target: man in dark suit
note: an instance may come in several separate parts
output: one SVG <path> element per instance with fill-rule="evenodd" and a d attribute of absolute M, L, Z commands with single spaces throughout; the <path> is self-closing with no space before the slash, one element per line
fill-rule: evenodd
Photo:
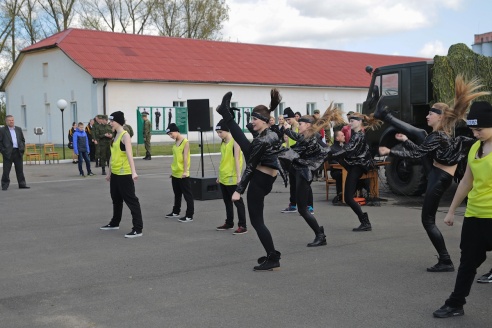
<path fill-rule="evenodd" d="M 28 189 L 23 172 L 23 156 L 25 149 L 25 139 L 21 128 L 14 125 L 14 117 L 11 115 L 6 115 L 6 126 L 0 128 L 0 151 L 3 157 L 3 173 L 1 181 L 2 190 L 7 190 L 10 183 L 10 179 L 9 177 L 12 165 L 13 163 L 15 166 L 16 175 L 20 190 L 21 189 Z"/>

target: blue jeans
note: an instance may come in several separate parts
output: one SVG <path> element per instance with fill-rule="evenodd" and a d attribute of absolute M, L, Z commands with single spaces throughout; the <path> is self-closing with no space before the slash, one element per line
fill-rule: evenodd
<path fill-rule="evenodd" d="M 84 174 L 82 167 L 82 159 L 85 161 L 87 170 L 87 174 L 91 173 L 90 160 L 87 152 L 85 152 L 79 151 L 78 158 L 78 167 L 80 174 Z"/>

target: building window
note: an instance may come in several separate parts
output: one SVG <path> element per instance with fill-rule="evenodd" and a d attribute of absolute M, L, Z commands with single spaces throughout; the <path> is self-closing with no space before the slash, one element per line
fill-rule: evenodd
<path fill-rule="evenodd" d="M 279 115 L 283 115 L 283 114 L 285 107 L 285 103 L 283 102 L 281 102 L 275 110 L 274 112 L 274 116 L 277 123 L 278 123 L 278 119 Z"/>
<path fill-rule="evenodd" d="M 43 77 L 48 77 L 48 63 L 43 63 L 42 66 L 43 73 Z"/>
<path fill-rule="evenodd" d="M 27 112 L 26 105 L 22 105 L 21 108 L 21 121 L 22 127 L 23 129 L 27 129 Z"/>
<path fill-rule="evenodd" d="M 71 102 L 70 104 L 71 114 L 74 122 L 78 123 L 77 107 L 77 103 L 75 102 Z"/>
<path fill-rule="evenodd" d="M 337 108 L 342 111 L 344 110 L 344 104 L 342 103 L 334 103 L 335 108 Z"/>
<path fill-rule="evenodd" d="M 185 107 L 185 102 L 183 101 L 173 101 L 173 107 Z"/>
<path fill-rule="evenodd" d="M 360 113 L 362 113 L 362 109 L 363 105 L 362 103 L 357 103 L 356 106 L 356 111 Z"/>
<path fill-rule="evenodd" d="M 238 107 L 238 103 L 236 102 L 231 102 L 230 105 L 230 107 L 236 107 L 237 108 Z"/>
<path fill-rule="evenodd" d="M 312 115 L 313 114 L 315 109 L 316 109 L 316 103 L 307 103 L 306 106 L 306 112 L 308 115 Z"/>

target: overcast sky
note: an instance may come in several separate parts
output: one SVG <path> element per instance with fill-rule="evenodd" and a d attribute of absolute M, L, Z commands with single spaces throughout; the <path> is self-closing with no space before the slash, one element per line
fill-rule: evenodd
<path fill-rule="evenodd" d="M 464 43 L 471 47 L 474 41 L 474 34 L 492 32 L 492 0 L 486 0 L 308 0 L 226 0 L 230 8 L 229 21 L 224 25 L 223 34 L 224 40 L 234 42 L 341 50 L 382 54 L 415 56 L 432 58 L 435 54 L 445 55 L 450 45 Z"/>

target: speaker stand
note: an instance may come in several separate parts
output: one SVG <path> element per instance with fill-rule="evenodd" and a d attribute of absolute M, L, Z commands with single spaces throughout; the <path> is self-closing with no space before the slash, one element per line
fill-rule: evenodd
<path fill-rule="evenodd" d="M 204 178 L 204 159 L 203 142 L 203 132 L 204 131 L 200 130 L 200 143 L 199 148 L 200 146 L 201 160 L 202 178 Z"/>

